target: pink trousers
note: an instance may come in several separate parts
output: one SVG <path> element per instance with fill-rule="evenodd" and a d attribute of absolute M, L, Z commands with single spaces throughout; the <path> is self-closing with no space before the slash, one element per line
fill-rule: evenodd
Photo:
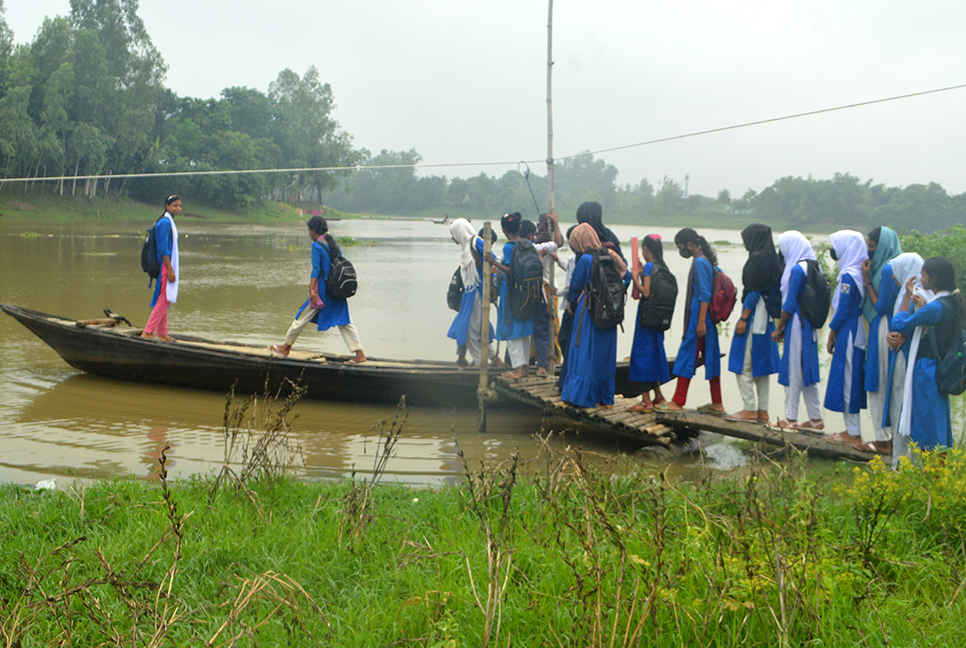
<path fill-rule="evenodd" d="M 158 280 L 161 286 L 158 298 L 151 312 L 147 322 L 144 328 L 144 332 L 160 336 L 168 335 L 167 324 L 167 315 L 170 304 L 166 296 L 167 278 L 168 274 L 166 265 L 163 265 L 160 276 Z"/>

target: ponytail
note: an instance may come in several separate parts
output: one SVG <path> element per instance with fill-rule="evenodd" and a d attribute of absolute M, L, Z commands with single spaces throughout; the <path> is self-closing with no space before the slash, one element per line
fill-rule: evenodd
<path fill-rule="evenodd" d="M 663 257 L 663 244 L 660 235 L 653 234 L 644 237 L 642 244 L 656 259 L 656 263 L 666 269 L 668 269 Z"/>
<path fill-rule="evenodd" d="M 682 228 L 675 236 L 675 244 L 684 245 L 691 243 L 699 247 L 703 254 L 711 264 L 713 268 L 718 265 L 717 257 L 713 249 L 704 237 L 699 235 L 693 228 Z"/>

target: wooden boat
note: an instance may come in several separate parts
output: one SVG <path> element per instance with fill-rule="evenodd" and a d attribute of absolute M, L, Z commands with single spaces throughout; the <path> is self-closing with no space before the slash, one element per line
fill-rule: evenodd
<path fill-rule="evenodd" d="M 461 367 L 452 362 L 413 360 L 391 360 L 372 357 L 362 365 L 344 364 L 350 356 L 334 354 L 292 351 L 289 357 L 275 356 L 264 346 L 181 335 L 171 342 L 140 338 L 141 328 L 134 327 L 122 317 L 114 315 L 102 319 L 76 320 L 0 303 L 2 310 L 17 320 L 51 347 L 71 366 L 94 375 L 123 380 L 227 392 L 234 385 L 238 392 L 259 393 L 267 387 L 274 392 L 286 379 L 306 385 L 306 398 L 367 403 L 397 403 L 404 394 L 408 405 L 477 407 L 478 369 Z M 628 365 L 619 362 L 616 374 L 617 391 L 626 395 L 640 393 L 627 378 Z"/>

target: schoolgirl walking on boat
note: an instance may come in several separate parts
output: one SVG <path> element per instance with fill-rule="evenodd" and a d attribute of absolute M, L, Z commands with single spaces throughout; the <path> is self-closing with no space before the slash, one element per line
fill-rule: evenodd
<path fill-rule="evenodd" d="M 461 247 L 460 272 L 464 290 L 459 310 L 450 327 L 447 336 L 455 340 L 458 345 L 465 345 L 474 366 L 480 366 L 482 354 L 483 311 L 482 306 L 482 261 L 484 253 L 484 241 L 477 234 L 472 225 L 465 218 L 459 218 L 451 223 L 449 230 L 453 241 Z M 492 326 L 487 357 L 493 359 Z"/>
<path fill-rule="evenodd" d="M 769 302 L 781 304 L 781 291 L 780 287 L 784 266 L 775 248 L 770 227 L 762 224 L 751 224 L 740 233 L 749 255 L 742 272 L 743 287 L 741 317 L 736 325 L 730 352 L 729 371 L 735 373 L 744 409 L 729 415 L 730 420 L 769 422 L 769 396 L 770 376 L 778 372 L 780 361 L 777 343 L 772 338 L 775 327 L 767 307 Z"/>
<path fill-rule="evenodd" d="M 691 380 L 696 373 L 697 359 L 703 353 L 705 364 L 705 377 L 709 381 L 712 403 L 698 407 L 698 411 L 723 412 L 720 378 L 720 350 L 717 330 L 709 312 L 717 261 L 716 255 L 709 243 L 692 228 L 683 228 L 675 236 L 675 243 L 682 258 L 693 258 L 687 285 L 685 313 L 685 328 L 684 335 L 675 360 L 674 373 L 678 378 L 675 394 L 672 400 L 655 407 L 664 411 L 681 411 L 686 403 Z"/>
<path fill-rule="evenodd" d="M 800 427 L 798 420 L 800 402 L 804 397 L 808 421 L 800 426 L 816 430 L 824 430 L 824 424 L 818 386 L 820 379 L 817 332 L 802 315 L 800 303 L 806 288 L 808 270 L 807 261 L 817 262 L 816 256 L 808 239 L 798 231 L 790 230 L 778 236 L 779 248 L 785 262 L 781 281 L 782 311 L 779 322 L 772 336 L 775 341 L 783 341 L 783 349 L 779 367 L 778 380 L 785 388 L 785 418 L 777 422 L 780 429 L 795 430 Z"/>
<path fill-rule="evenodd" d="M 650 306 L 648 301 L 651 297 L 652 276 L 655 271 L 669 272 L 663 258 L 663 245 L 660 235 L 651 234 L 643 238 L 642 244 L 643 266 L 631 277 L 641 297 L 639 302 L 629 365 L 629 379 L 642 385 L 641 401 L 627 410 L 648 413 L 652 411 L 654 406 L 667 402 L 661 391 L 661 385 L 671 379 L 664 344 L 664 332 L 643 326 L 642 312 Z M 649 395 L 651 391 L 655 392 L 653 398 Z"/>
<path fill-rule="evenodd" d="M 869 327 L 864 373 L 868 407 L 871 415 L 872 430 L 863 433 L 864 449 L 886 454 L 891 452 L 893 430 L 891 425 L 884 425 L 889 361 L 888 337 L 889 325 L 900 288 L 895 281 L 891 262 L 902 253 L 899 238 L 893 230 L 887 227 L 877 227 L 867 235 L 866 242 L 870 258 L 862 264 L 865 298 L 863 305 L 863 315 Z"/>
<path fill-rule="evenodd" d="M 917 292 L 913 278 L 906 282 L 900 312 L 893 318 L 892 327 L 898 332 L 912 336 L 905 378 L 905 389 L 893 456 L 910 456 L 909 442 L 914 442 L 920 450 L 929 451 L 951 447 L 953 442 L 948 395 L 939 391 L 936 376 L 937 362 L 944 356 L 966 324 L 966 304 L 956 286 L 955 268 L 946 257 L 932 257 L 924 262 L 921 271 L 922 290 Z M 910 305 L 916 306 L 914 312 L 909 312 Z"/>
<path fill-rule="evenodd" d="M 862 444 L 860 411 L 866 407 L 866 396 L 864 372 L 867 334 L 860 320 L 864 301 L 863 263 L 868 259 L 868 251 L 864 237 L 859 232 L 852 230 L 843 230 L 831 234 L 832 258 L 838 262 L 839 271 L 836 288 L 832 298 L 833 315 L 829 325 L 827 349 L 832 356 L 824 405 L 826 409 L 843 413 L 845 431 L 829 435 L 828 440 L 837 443 L 847 443 L 858 446 Z"/>
<path fill-rule="evenodd" d="M 533 334 L 533 317 L 520 320 L 515 318 L 508 299 L 509 281 L 505 280 L 501 287 L 495 335 L 497 340 L 506 341 L 511 369 L 502 375 L 507 379 L 517 379 L 529 375 L 530 338 Z M 501 227 L 507 242 L 504 246 L 502 257 L 498 258 L 491 253 L 485 258 L 505 275 L 511 275 L 510 267 L 515 246 L 522 240 L 519 234 L 522 218 L 518 211 L 502 216 Z"/>
<path fill-rule="evenodd" d="M 614 402 L 617 341 L 617 327 L 598 328 L 592 315 L 589 292 L 594 262 L 593 253 L 603 247 L 594 229 L 588 223 L 577 225 L 570 236 L 569 243 L 572 250 L 581 255 L 575 266 L 571 279 L 568 298 L 574 317 L 569 350 L 566 359 L 567 366 L 561 396 L 563 401 L 579 407 L 612 406 Z M 614 250 L 608 249 L 608 253 L 613 260 L 619 273 L 623 276 L 625 284 L 631 280 L 625 263 Z"/>

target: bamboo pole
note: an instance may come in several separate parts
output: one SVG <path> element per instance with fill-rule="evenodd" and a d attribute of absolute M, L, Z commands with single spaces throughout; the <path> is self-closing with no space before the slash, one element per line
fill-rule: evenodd
<path fill-rule="evenodd" d="M 548 0 L 547 51 L 547 117 L 548 139 L 547 167 L 548 175 L 548 214 L 555 213 L 554 186 L 553 139 L 552 101 L 552 30 L 553 0 Z M 547 308 L 548 312 L 548 327 L 550 331 L 548 357 L 548 375 L 553 376 L 555 371 L 556 339 L 556 311 L 554 307 L 555 285 L 554 277 L 556 270 L 552 261 L 549 275 Z"/>
<path fill-rule="evenodd" d="M 481 313 L 482 317 L 481 336 L 481 356 L 480 379 L 478 391 L 478 399 L 480 411 L 480 417 L 479 432 L 486 432 L 486 402 L 489 398 L 488 389 L 488 376 L 489 358 L 488 354 L 489 342 L 489 314 L 491 281 L 490 277 L 492 270 L 491 265 L 487 259 L 487 255 L 491 252 L 491 222 L 485 221 L 483 228 L 484 256 L 482 263 L 482 294 Z"/>

